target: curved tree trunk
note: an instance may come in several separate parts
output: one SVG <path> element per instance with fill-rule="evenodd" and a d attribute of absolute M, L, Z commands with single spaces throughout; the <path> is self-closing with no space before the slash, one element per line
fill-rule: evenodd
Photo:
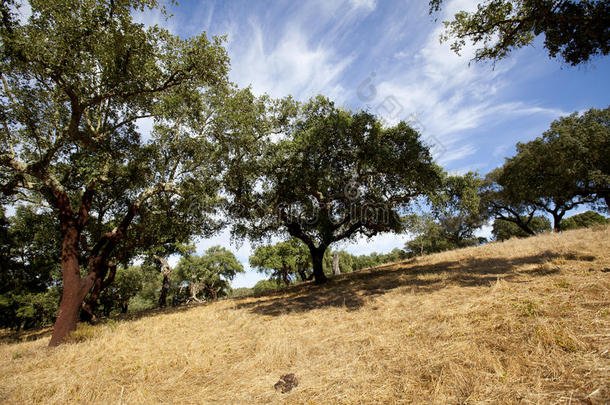
<path fill-rule="evenodd" d="M 83 322 L 93 322 L 95 312 L 97 308 L 99 296 L 100 296 L 102 291 L 110 285 L 114 280 L 116 273 L 117 265 L 109 266 L 106 263 L 97 265 L 101 267 L 101 268 L 95 271 L 96 275 L 93 286 L 88 298 L 83 302 L 80 313 L 80 320 Z"/>
<path fill-rule="evenodd" d="M 76 329 L 76 327 L 82 302 L 93 285 L 94 278 L 90 275 L 83 279 L 80 275 L 80 269 L 78 261 L 78 230 L 75 224 L 63 223 L 62 228 L 63 239 L 62 246 L 62 268 L 63 290 L 58 312 L 49 346 L 56 346 L 62 343 L 70 332 Z"/>

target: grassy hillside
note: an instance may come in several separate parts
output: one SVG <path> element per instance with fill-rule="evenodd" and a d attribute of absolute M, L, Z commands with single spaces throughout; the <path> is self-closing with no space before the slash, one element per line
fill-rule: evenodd
<path fill-rule="evenodd" d="M 610 397 L 610 227 L 578 230 L 448 252 L 338 277 L 321 287 L 307 284 L 267 296 L 231 300 L 82 329 L 78 332 L 81 341 L 52 350 L 46 349 L 48 337 L 24 343 L 3 343 L 0 347 L 0 401 L 8 403 L 181 403 L 284 403 L 305 404 L 360 403 L 606 403 Z M 281 375 L 295 372 L 300 385 L 283 395 L 272 388 Z"/>

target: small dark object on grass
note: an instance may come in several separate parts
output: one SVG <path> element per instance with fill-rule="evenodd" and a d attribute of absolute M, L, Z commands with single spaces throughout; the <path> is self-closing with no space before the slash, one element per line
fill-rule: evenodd
<path fill-rule="evenodd" d="M 298 380 L 294 373 L 281 376 L 279 381 L 274 385 L 274 388 L 282 393 L 286 393 L 291 391 L 294 387 L 298 386 Z"/>

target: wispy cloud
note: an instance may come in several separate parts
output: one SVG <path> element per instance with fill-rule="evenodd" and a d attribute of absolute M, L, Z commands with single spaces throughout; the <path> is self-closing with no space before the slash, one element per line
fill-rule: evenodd
<path fill-rule="evenodd" d="M 275 46 L 256 21 L 250 21 L 249 42 L 231 42 L 229 49 L 231 55 L 241 55 L 233 60 L 231 78 L 242 86 L 251 86 L 256 93 L 267 93 L 276 97 L 282 97 L 290 94 L 299 99 L 305 99 L 321 92 L 332 97 L 340 97 L 344 92 L 340 82 L 341 74 L 348 65 L 352 62 L 353 58 L 339 57 L 332 49 L 317 45 L 311 44 L 306 35 L 297 28 L 290 29 L 282 33 Z"/>

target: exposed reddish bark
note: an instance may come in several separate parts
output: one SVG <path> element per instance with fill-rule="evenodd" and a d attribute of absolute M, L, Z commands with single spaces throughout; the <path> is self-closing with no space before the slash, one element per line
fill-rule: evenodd
<path fill-rule="evenodd" d="M 57 190 L 54 201 L 54 206 L 58 209 L 62 233 L 62 272 L 63 290 L 57 316 L 49 346 L 56 346 L 62 343 L 70 332 L 76 329 L 79 313 L 85 298 L 95 284 L 105 279 L 102 275 L 106 270 L 110 256 L 115 247 L 124 237 L 130 224 L 138 212 L 141 204 L 148 198 L 157 193 L 170 190 L 171 186 L 164 184 L 160 184 L 145 191 L 131 204 L 124 218 L 115 230 L 104 235 L 91 250 L 88 265 L 89 272 L 86 277 L 81 278 L 78 256 L 81 231 L 86 223 L 93 193 L 93 189 L 87 189 L 83 195 L 77 217 L 72 211 L 68 195 L 63 191 Z"/>
<path fill-rule="evenodd" d="M 288 286 L 290 285 L 290 280 L 288 277 L 288 271 L 285 267 L 283 270 L 282 268 L 281 275 L 283 280 L 287 287 Z"/>
<path fill-rule="evenodd" d="M 64 341 L 67 335 L 76 328 L 80 307 L 83 300 L 93 284 L 93 277 L 89 277 L 81 278 L 78 260 L 78 245 L 80 237 L 80 231 L 79 226 L 82 216 L 75 220 L 70 207 L 68 196 L 64 193 L 58 193 L 57 199 L 62 235 L 62 268 L 63 290 L 57 316 L 49 346 L 56 346 Z"/>
<path fill-rule="evenodd" d="M 115 280 L 117 265 L 109 266 L 105 263 L 99 263 L 100 268 L 95 271 L 96 276 L 93 285 L 93 287 L 89 295 L 82 305 L 80 313 L 80 320 L 84 322 L 93 322 L 94 316 L 97 306 L 97 302 L 100 296 L 101 292 L 105 289 Z"/>

